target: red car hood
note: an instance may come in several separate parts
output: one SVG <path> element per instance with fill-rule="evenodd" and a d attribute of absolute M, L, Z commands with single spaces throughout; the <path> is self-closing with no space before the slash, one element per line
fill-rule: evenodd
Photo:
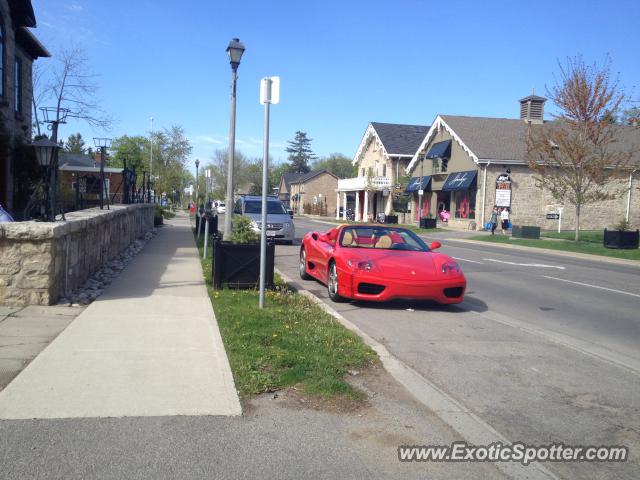
<path fill-rule="evenodd" d="M 436 258 L 439 254 L 428 252 L 394 251 L 386 250 L 366 249 L 359 249 L 350 253 L 347 257 L 355 261 L 364 261 L 369 260 L 373 262 L 374 267 L 371 273 L 389 278 L 397 279 L 423 281 L 434 280 L 438 277 L 438 265 L 442 264 L 442 259 L 438 262 Z"/>

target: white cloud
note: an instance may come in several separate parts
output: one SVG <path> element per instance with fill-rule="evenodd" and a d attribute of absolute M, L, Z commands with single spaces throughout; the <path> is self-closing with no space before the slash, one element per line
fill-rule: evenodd
<path fill-rule="evenodd" d="M 68 10 L 76 12 L 80 12 L 84 10 L 84 8 L 79 4 L 75 2 L 63 6 Z"/>
<path fill-rule="evenodd" d="M 202 143 L 218 145 L 222 145 L 225 143 L 223 140 L 217 139 L 213 137 L 204 135 L 200 135 L 195 137 L 195 141 Z"/>

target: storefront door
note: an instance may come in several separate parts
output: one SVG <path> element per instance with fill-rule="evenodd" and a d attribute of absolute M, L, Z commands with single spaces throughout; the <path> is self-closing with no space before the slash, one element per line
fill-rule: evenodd
<path fill-rule="evenodd" d="M 451 193 L 450 191 L 441 191 L 437 193 L 437 215 L 444 210 L 450 211 Z"/>

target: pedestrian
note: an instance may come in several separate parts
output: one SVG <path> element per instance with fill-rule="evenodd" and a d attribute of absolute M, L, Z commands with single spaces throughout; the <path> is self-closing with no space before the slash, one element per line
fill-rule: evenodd
<path fill-rule="evenodd" d="M 500 215 L 502 225 L 502 229 L 503 235 L 506 235 L 509 225 L 509 218 L 510 216 L 509 211 L 507 207 L 505 207 L 502 211 Z"/>
<path fill-rule="evenodd" d="M 494 206 L 491 216 L 490 220 L 491 226 L 491 234 L 494 235 L 497 227 L 498 217 L 498 207 Z"/>

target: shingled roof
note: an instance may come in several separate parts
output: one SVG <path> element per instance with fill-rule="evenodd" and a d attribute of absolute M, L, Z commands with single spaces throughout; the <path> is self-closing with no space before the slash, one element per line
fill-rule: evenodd
<path fill-rule="evenodd" d="M 513 119 L 478 117 L 441 115 L 441 117 L 454 131 L 474 154 L 479 158 L 501 160 L 525 160 L 525 143 L 528 125 L 522 119 Z"/>
<path fill-rule="evenodd" d="M 378 122 L 372 122 L 371 124 L 375 130 L 380 140 L 389 156 L 413 156 L 427 133 L 430 126 L 418 125 L 395 124 Z"/>
<path fill-rule="evenodd" d="M 514 119 L 479 117 L 444 115 L 439 115 L 434 123 L 434 131 L 439 125 L 450 128 L 453 138 L 464 146 L 475 161 L 488 160 L 508 163 L 526 163 L 526 143 L 528 124 L 521 119 Z M 611 148 L 615 150 L 627 151 L 633 147 L 640 148 L 640 128 L 627 126 L 614 126 L 619 130 L 616 135 L 618 140 Z M 423 150 L 428 144 L 434 132 L 432 130 L 427 137 L 416 150 L 414 157 L 408 167 L 408 172 L 418 159 L 418 149 Z M 542 128 L 551 125 L 549 121 L 543 125 L 532 124 L 531 129 Z M 636 153 L 631 163 L 640 165 L 640 154 Z"/>
<path fill-rule="evenodd" d="M 301 184 L 306 182 L 310 180 L 323 173 L 327 173 L 333 176 L 337 179 L 337 176 L 331 172 L 325 169 L 320 170 L 312 171 L 305 174 L 300 174 L 300 176 L 294 180 L 289 183 L 296 184 Z"/>

